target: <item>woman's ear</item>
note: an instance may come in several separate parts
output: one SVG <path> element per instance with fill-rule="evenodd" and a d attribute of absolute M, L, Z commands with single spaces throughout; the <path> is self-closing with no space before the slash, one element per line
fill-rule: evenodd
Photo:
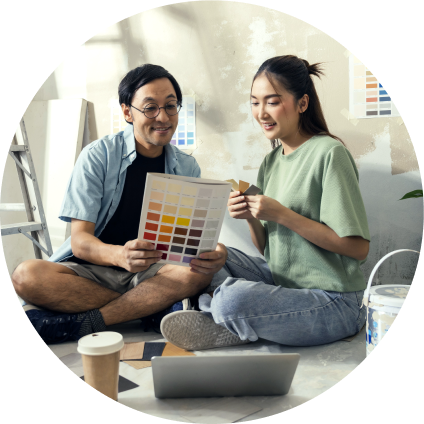
<path fill-rule="evenodd" d="M 309 97 L 306 93 L 298 102 L 298 109 L 299 113 L 302 113 L 306 111 L 308 107 L 309 103 Z"/>

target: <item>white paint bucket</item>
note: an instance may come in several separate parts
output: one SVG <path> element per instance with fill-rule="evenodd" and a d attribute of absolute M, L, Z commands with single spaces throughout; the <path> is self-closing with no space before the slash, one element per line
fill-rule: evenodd
<path fill-rule="evenodd" d="M 384 256 L 376 265 L 372 271 L 369 279 L 367 288 L 364 293 L 363 305 L 367 306 L 366 341 L 366 352 L 367 356 L 371 353 L 387 332 L 397 316 L 402 306 L 410 287 L 409 285 L 380 285 L 371 287 L 372 281 L 377 270 L 384 260 L 397 253 L 408 251 L 418 253 L 417 251 L 406 249 L 401 249 L 390 253 Z"/>

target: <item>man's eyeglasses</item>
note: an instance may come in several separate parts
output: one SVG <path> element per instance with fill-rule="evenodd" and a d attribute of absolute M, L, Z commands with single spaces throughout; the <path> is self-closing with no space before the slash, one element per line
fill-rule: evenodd
<path fill-rule="evenodd" d="M 178 114 L 181 109 L 182 105 L 176 100 L 169 101 L 171 102 L 166 103 L 164 107 L 160 107 L 154 103 L 149 103 L 141 110 L 131 105 L 130 106 L 137 110 L 141 112 L 148 118 L 152 119 L 158 116 L 160 112 L 160 109 L 164 109 L 166 113 L 170 116 L 174 116 L 174 115 Z"/>

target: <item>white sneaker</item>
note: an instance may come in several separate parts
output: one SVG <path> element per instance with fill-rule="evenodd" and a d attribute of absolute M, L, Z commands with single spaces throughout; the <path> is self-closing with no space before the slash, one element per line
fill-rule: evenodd
<path fill-rule="evenodd" d="M 161 321 L 160 330 L 163 336 L 170 342 L 176 346 L 188 350 L 201 350 L 249 343 L 249 340 L 244 341 L 224 327 L 215 323 L 212 319 L 197 311 L 191 310 L 184 310 L 171 313 L 165 316 Z"/>
<path fill-rule="evenodd" d="M 195 308 L 193 307 L 192 306 L 189 298 L 186 298 L 182 300 L 183 310 L 184 311 L 188 310 L 192 310 Z"/>

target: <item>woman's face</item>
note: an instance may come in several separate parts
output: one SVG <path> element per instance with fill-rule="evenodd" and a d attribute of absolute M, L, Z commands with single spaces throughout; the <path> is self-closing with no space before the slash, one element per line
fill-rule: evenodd
<path fill-rule="evenodd" d="M 288 142 L 296 137 L 299 131 L 299 117 L 301 109 L 298 105 L 293 95 L 283 88 L 280 84 L 273 83 L 279 89 L 277 93 L 266 76 L 263 74 L 256 78 L 253 84 L 251 94 L 252 114 L 261 126 L 267 138 L 271 140 L 276 139 L 280 139 Z"/>

